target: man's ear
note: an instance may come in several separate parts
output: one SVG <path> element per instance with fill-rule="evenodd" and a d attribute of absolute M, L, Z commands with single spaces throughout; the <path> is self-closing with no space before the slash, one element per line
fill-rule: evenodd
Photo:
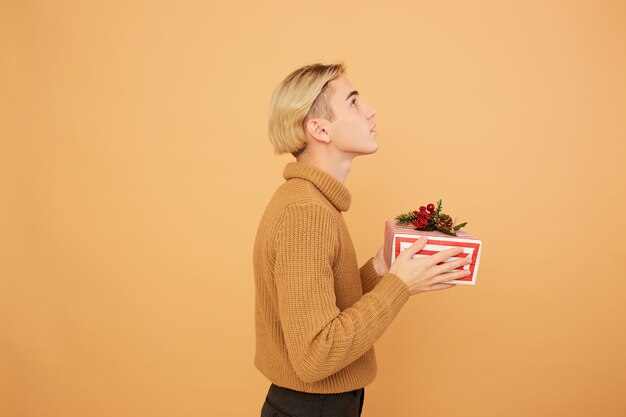
<path fill-rule="evenodd" d="M 330 143 L 330 136 L 328 132 L 326 124 L 326 120 L 319 118 L 312 118 L 307 121 L 305 125 L 305 129 L 306 135 L 312 139 L 325 143 Z"/>

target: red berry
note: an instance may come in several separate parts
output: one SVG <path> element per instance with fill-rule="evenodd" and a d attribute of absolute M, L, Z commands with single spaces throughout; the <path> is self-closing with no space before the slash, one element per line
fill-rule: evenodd
<path fill-rule="evenodd" d="M 419 211 L 422 212 L 426 211 L 426 207 L 424 206 L 420 206 Z"/>
<path fill-rule="evenodd" d="M 417 224 L 416 225 L 418 229 L 426 228 L 428 225 L 428 220 L 424 218 L 421 218 L 416 221 Z"/>
<path fill-rule="evenodd" d="M 432 213 L 433 212 L 435 211 L 435 207 L 433 203 L 427 205 L 427 210 Z"/>

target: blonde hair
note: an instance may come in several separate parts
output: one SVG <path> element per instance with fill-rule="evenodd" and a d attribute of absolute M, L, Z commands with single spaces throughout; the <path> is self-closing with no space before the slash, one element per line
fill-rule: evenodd
<path fill-rule="evenodd" d="M 269 138 L 277 155 L 288 152 L 296 157 L 302 153 L 306 146 L 306 136 L 304 126 L 309 119 L 315 117 L 321 117 L 334 121 L 334 114 L 330 105 L 330 98 L 332 91 L 328 86 L 329 82 L 337 78 L 346 71 L 342 62 L 330 65 L 316 64 L 305 66 L 294 71 L 290 74 L 276 87 L 271 100 L 269 111 Z"/>

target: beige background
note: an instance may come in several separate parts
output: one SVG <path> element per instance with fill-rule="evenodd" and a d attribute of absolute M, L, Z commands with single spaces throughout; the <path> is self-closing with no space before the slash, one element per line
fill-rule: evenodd
<path fill-rule="evenodd" d="M 356 160 L 347 182 L 354 202 L 346 217 L 361 263 L 382 245 L 384 219 L 442 198 L 448 212 L 469 223 L 468 230 L 485 241 L 478 285 L 413 297 L 377 345 L 379 375 L 367 390 L 365 416 L 626 416 L 626 317 L 625 290 L 626 168 L 626 4 L 621 1 L 410 1 L 358 2 L 130 1 L 104 2 L 3 0 L 0 4 L 0 410 L 1 416 L 257 416 L 269 383 L 253 367 L 254 336 L 251 250 L 258 221 L 290 157 L 274 157 L 266 136 L 266 112 L 272 89 L 288 72 L 308 62 L 344 60 L 351 81 L 378 111 L 379 153 Z"/>

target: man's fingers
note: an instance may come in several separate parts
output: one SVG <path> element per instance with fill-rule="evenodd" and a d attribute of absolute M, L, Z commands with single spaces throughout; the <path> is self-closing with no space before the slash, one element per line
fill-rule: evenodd
<path fill-rule="evenodd" d="M 470 271 L 456 271 L 454 272 L 449 272 L 440 274 L 432 278 L 432 282 L 435 283 L 444 283 L 453 280 L 459 279 L 468 276 Z"/>
<path fill-rule="evenodd" d="M 433 275 L 437 275 L 448 272 L 453 271 L 458 268 L 467 265 L 471 263 L 471 257 L 465 257 L 467 258 L 462 258 L 447 262 L 442 263 L 441 265 L 434 265 L 431 270 Z"/>
<path fill-rule="evenodd" d="M 451 257 L 461 254 L 463 252 L 463 248 L 457 247 L 458 248 L 453 248 L 444 250 L 430 256 L 429 258 L 433 264 L 437 264 L 446 260 Z"/>
<path fill-rule="evenodd" d="M 423 235 L 410 246 L 402 252 L 398 257 L 402 256 L 406 257 L 410 259 L 411 258 L 422 249 L 425 247 L 428 241 L 428 237 L 424 235 Z"/>

